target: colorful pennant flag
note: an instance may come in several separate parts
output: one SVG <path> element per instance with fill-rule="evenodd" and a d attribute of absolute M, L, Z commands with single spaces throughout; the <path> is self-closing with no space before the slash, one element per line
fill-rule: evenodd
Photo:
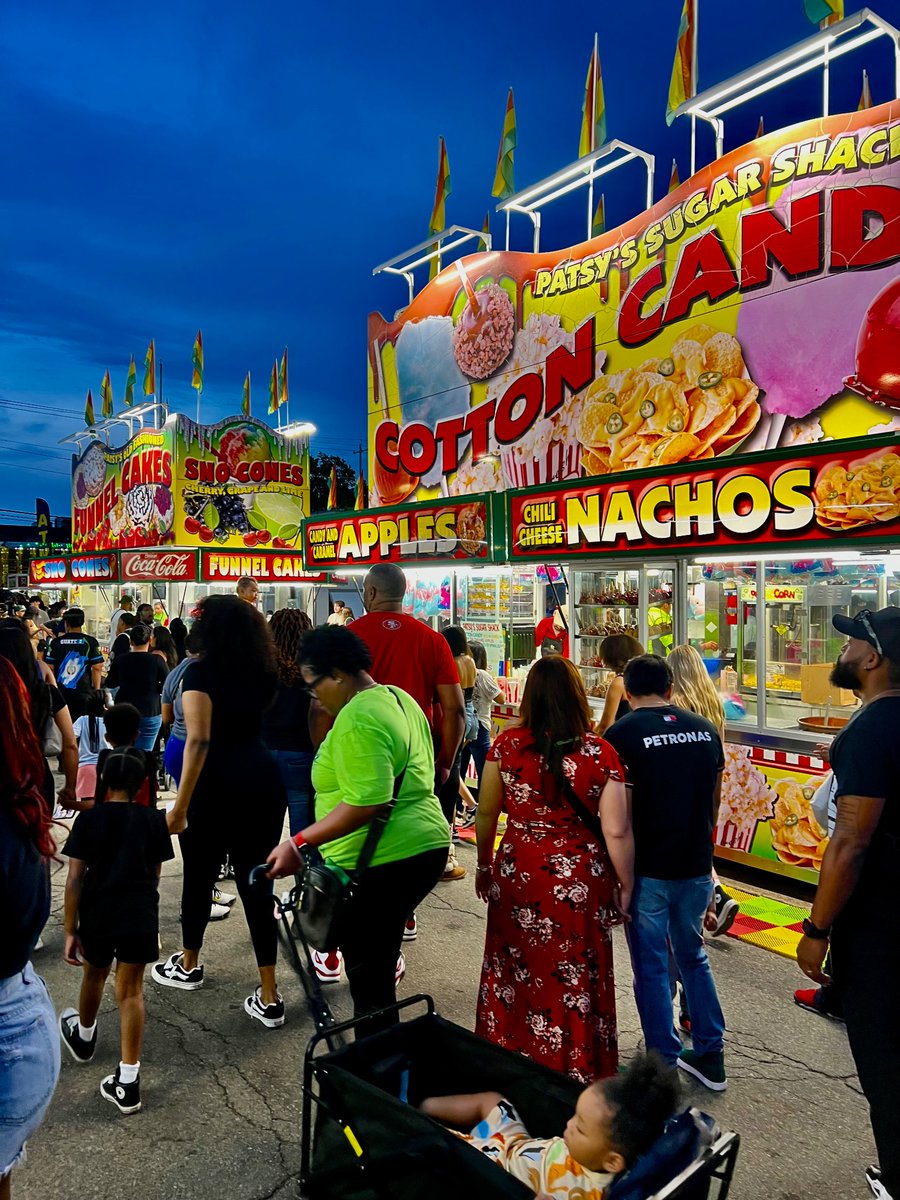
<path fill-rule="evenodd" d="M 285 349 L 279 370 L 279 406 L 287 404 L 289 399 L 288 388 L 288 352 L 286 347 Z"/>
<path fill-rule="evenodd" d="M 103 379 L 101 386 L 102 407 L 101 410 L 103 418 L 109 418 L 113 416 L 113 400 L 110 376 L 109 370 L 107 370 Z"/>
<path fill-rule="evenodd" d="M 269 399 L 268 414 L 273 414 L 277 412 L 279 405 L 278 374 L 277 358 L 273 364 L 269 385 Z"/>
<path fill-rule="evenodd" d="M 514 177 L 514 154 L 517 136 L 513 89 L 510 87 L 507 103 L 492 192 L 493 196 L 502 199 L 506 199 L 515 192 Z"/>
<path fill-rule="evenodd" d="M 868 75 L 867 71 L 863 69 L 863 81 L 861 94 L 858 106 L 858 111 L 862 111 L 866 109 L 871 108 L 873 104 Z"/>
<path fill-rule="evenodd" d="M 675 56 L 670 83 L 666 116 L 667 124 L 672 124 L 676 109 L 689 98 L 696 94 L 696 18 L 695 8 L 696 0 L 684 0 L 679 29 Z"/>
<path fill-rule="evenodd" d="M 85 410 L 84 414 L 86 425 L 92 428 L 95 424 L 95 416 L 91 389 L 89 389 L 87 394 Z"/>
<path fill-rule="evenodd" d="M 759 122 L 756 137 L 757 140 L 764 136 L 764 123 L 762 115 L 759 120 Z"/>
<path fill-rule="evenodd" d="M 136 369 L 133 355 L 132 354 L 126 379 L 124 399 L 124 405 L 132 408 L 134 399 L 134 391 L 136 380 Z"/>
<path fill-rule="evenodd" d="M 143 383 L 143 395 L 155 395 L 156 391 L 155 343 L 152 339 L 145 356 L 145 371 Z"/>
<path fill-rule="evenodd" d="M 579 157 L 589 153 L 603 145 L 606 140 L 606 120 L 604 96 L 598 49 L 597 35 L 595 34 L 594 44 L 588 68 L 582 112 L 582 121 L 579 148 Z"/>
<path fill-rule="evenodd" d="M 201 330 L 198 331 L 193 348 L 192 359 L 192 377 L 191 386 L 196 389 L 198 393 L 202 393 L 203 382 L 204 361 Z"/>
<path fill-rule="evenodd" d="M 844 0 L 803 0 L 805 15 L 809 21 L 823 29 L 844 19 Z"/>
<path fill-rule="evenodd" d="M 676 161 L 673 157 L 672 170 L 669 183 L 668 192 L 671 193 L 680 186 L 680 180 Z"/>
<path fill-rule="evenodd" d="M 601 236 L 605 231 L 605 199 L 603 194 L 601 194 L 593 216 L 591 228 L 591 238 Z"/>
<path fill-rule="evenodd" d="M 244 382 L 243 389 L 241 408 L 242 415 L 249 417 L 251 414 L 251 392 L 250 373 L 249 370 Z"/>
<path fill-rule="evenodd" d="M 357 512 L 365 507 L 365 484 L 363 475 L 360 469 L 357 480 L 356 489 L 356 496 L 354 508 Z"/>
<path fill-rule="evenodd" d="M 487 238 L 490 234 L 490 214 L 486 213 L 482 228 L 482 232 L 483 236 L 478 247 L 485 252 L 488 248 Z"/>
<path fill-rule="evenodd" d="M 444 138 L 440 136 L 439 143 L 439 164 L 434 205 L 429 222 L 429 233 L 439 233 L 446 227 L 445 203 L 451 192 L 451 180 L 449 164 Z"/>
<path fill-rule="evenodd" d="M 337 484 L 336 469 L 333 465 L 330 472 L 328 499 L 327 500 L 327 510 L 335 510 L 337 507 Z"/>

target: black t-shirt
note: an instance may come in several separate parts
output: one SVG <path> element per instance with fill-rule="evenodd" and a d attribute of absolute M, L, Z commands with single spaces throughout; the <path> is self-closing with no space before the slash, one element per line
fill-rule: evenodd
<path fill-rule="evenodd" d="M 58 685 L 64 692 L 68 691 L 85 694 L 93 690 L 92 677 L 92 666 L 103 662 L 103 656 L 96 638 L 81 632 L 76 633 L 68 631 L 48 644 L 45 659 L 53 668 Z"/>
<path fill-rule="evenodd" d="M 127 633 L 120 633 L 114 640 L 111 647 L 111 660 L 131 651 L 131 640 Z"/>
<path fill-rule="evenodd" d="M 618 751 L 632 788 L 632 815 L 635 844 L 635 875 L 659 879 L 687 879 L 709 874 L 712 867 L 713 795 L 719 773 L 725 766 L 721 740 L 715 727 L 702 716 L 671 705 L 633 710 L 611 726 L 603 736 Z"/>
<path fill-rule="evenodd" d="M 202 658 L 189 664 L 183 676 L 182 693 L 197 691 L 209 695 L 212 703 L 210 752 L 215 753 L 226 750 L 231 744 L 258 740 L 260 736 L 263 714 L 260 705 L 249 701 L 246 692 L 242 691 L 240 679 L 236 677 L 225 687 L 218 683 L 208 665 Z"/>
<path fill-rule="evenodd" d="M 118 688 L 116 703 L 128 703 L 134 705 L 143 717 L 159 716 L 161 712 L 161 693 L 163 684 L 168 673 L 168 668 L 160 656 L 149 652 L 131 652 L 114 660 L 107 679 L 107 685 L 111 688 Z"/>
<path fill-rule="evenodd" d="M 304 680 L 300 678 L 291 686 L 279 685 L 273 705 L 263 714 L 262 736 L 269 749 L 279 751 L 294 751 L 312 754 L 313 748 L 309 733 L 308 720 L 310 700 Z"/>
<path fill-rule="evenodd" d="M 48 866 L 6 804 L 0 801 L 0 919 L 3 925 L 0 940 L 0 981 L 21 972 L 28 961 L 50 913 L 50 887 Z"/>
<path fill-rule="evenodd" d="M 62 853 L 86 863 L 79 913 L 79 925 L 97 935 L 114 938 L 127 935 L 153 935 L 158 933 L 158 891 L 157 866 L 175 856 L 163 811 L 130 803 L 107 801 L 77 815 Z"/>
<path fill-rule="evenodd" d="M 840 797 L 845 794 L 885 800 L 882 814 L 863 863 L 858 881 L 842 918 L 863 906 L 858 919 L 870 922 L 874 913 L 887 910 L 879 906 L 890 903 L 900 865 L 900 728 L 900 696 L 886 696 L 864 706 L 834 740 L 830 753 L 830 763 L 836 778 L 835 798 L 840 812 Z"/>

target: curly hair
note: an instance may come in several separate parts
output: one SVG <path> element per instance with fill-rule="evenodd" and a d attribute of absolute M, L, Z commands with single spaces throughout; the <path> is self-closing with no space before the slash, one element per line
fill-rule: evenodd
<path fill-rule="evenodd" d="M 248 707 L 267 708 L 274 697 L 278 682 L 274 642 L 265 618 L 257 609 L 234 595 L 215 595 L 204 598 L 199 606 L 198 619 L 193 628 L 199 633 L 201 656 L 207 666 L 213 686 L 219 695 L 238 697 Z"/>
<path fill-rule="evenodd" d="M 349 675 L 357 675 L 370 669 L 373 661 L 368 647 L 351 629 L 344 626 L 334 625 L 313 629 L 305 636 L 301 651 L 301 665 L 307 667 L 319 676 L 332 674 L 334 670 L 340 670 Z"/>
<path fill-rule="evenodd" d="M 680 1087 L 676 1071 L 667 1065 L 658 1053 L 652 1052 L 636 1056 L 621 1074 L 595 1082 L 590 1088 L 602 1095 L 608 1107 L 613 1110 L 609 1131 L 611 1144 L 623 1155 L 627 1166 L 631 1166 L 662 1135 L 666 1123 L 676 1110 L 680 1096 Z"/>
<path fill-rule="evenodd" d="M 287 687 L 293 686 L 300 676 L 300 650 L 305 634 L 312 629 L 312 623 L 307 614 L 297 609 L 282 609 L 275 612 L 270 620 L 269 627 L 274 643 L 278 674 L 281 684 Z"/>
<path fill-rule="evenodd" d="M 9 809 L 39 854 L 46 858 L 54 857 L 56 849 L 50 830 L 52 817 L 41 787 L 47 769 L 41 748 L 30 719 L 30 698 L 24 682 L 10 662 L 0 657 L 0 781 L 0 803 Z"/>

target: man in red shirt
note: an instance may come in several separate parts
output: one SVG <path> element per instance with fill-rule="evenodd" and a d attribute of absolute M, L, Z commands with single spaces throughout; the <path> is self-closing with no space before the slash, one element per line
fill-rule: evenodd
<path fill-rule="evenodd" d="M 448 821 L 452 825 L 459 789 L 458 756 L 465 728 L 465 705 L 457 670 L 446 640 L 426 625 L 401 611 L 407 584 L 403 570 L 395 564 L 376 564 L 366 575 L 363 586 L 363 601 L 367 614 L 353 622 L 353 632 L 367 644 L 373 659 L 371 675 L 377 682 L 401 687 L 416 700 L 431 725 L 436 741 L 436 788 Z M 445 878 L 456 879 L 465 876 L 464 868 L 457 866 L 452 849 Z"/>

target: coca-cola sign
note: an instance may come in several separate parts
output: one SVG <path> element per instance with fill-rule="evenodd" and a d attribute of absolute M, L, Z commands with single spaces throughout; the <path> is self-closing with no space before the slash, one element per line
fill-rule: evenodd
<path fill-rule="evenodd" d="M 151 581 L 192 582 L 197 581 L 197 570 L 196 553 L 192 551 L 176 551 L 154 552 L 136 551 L 138 552 L 121 552 L 122 580 Z"/>

